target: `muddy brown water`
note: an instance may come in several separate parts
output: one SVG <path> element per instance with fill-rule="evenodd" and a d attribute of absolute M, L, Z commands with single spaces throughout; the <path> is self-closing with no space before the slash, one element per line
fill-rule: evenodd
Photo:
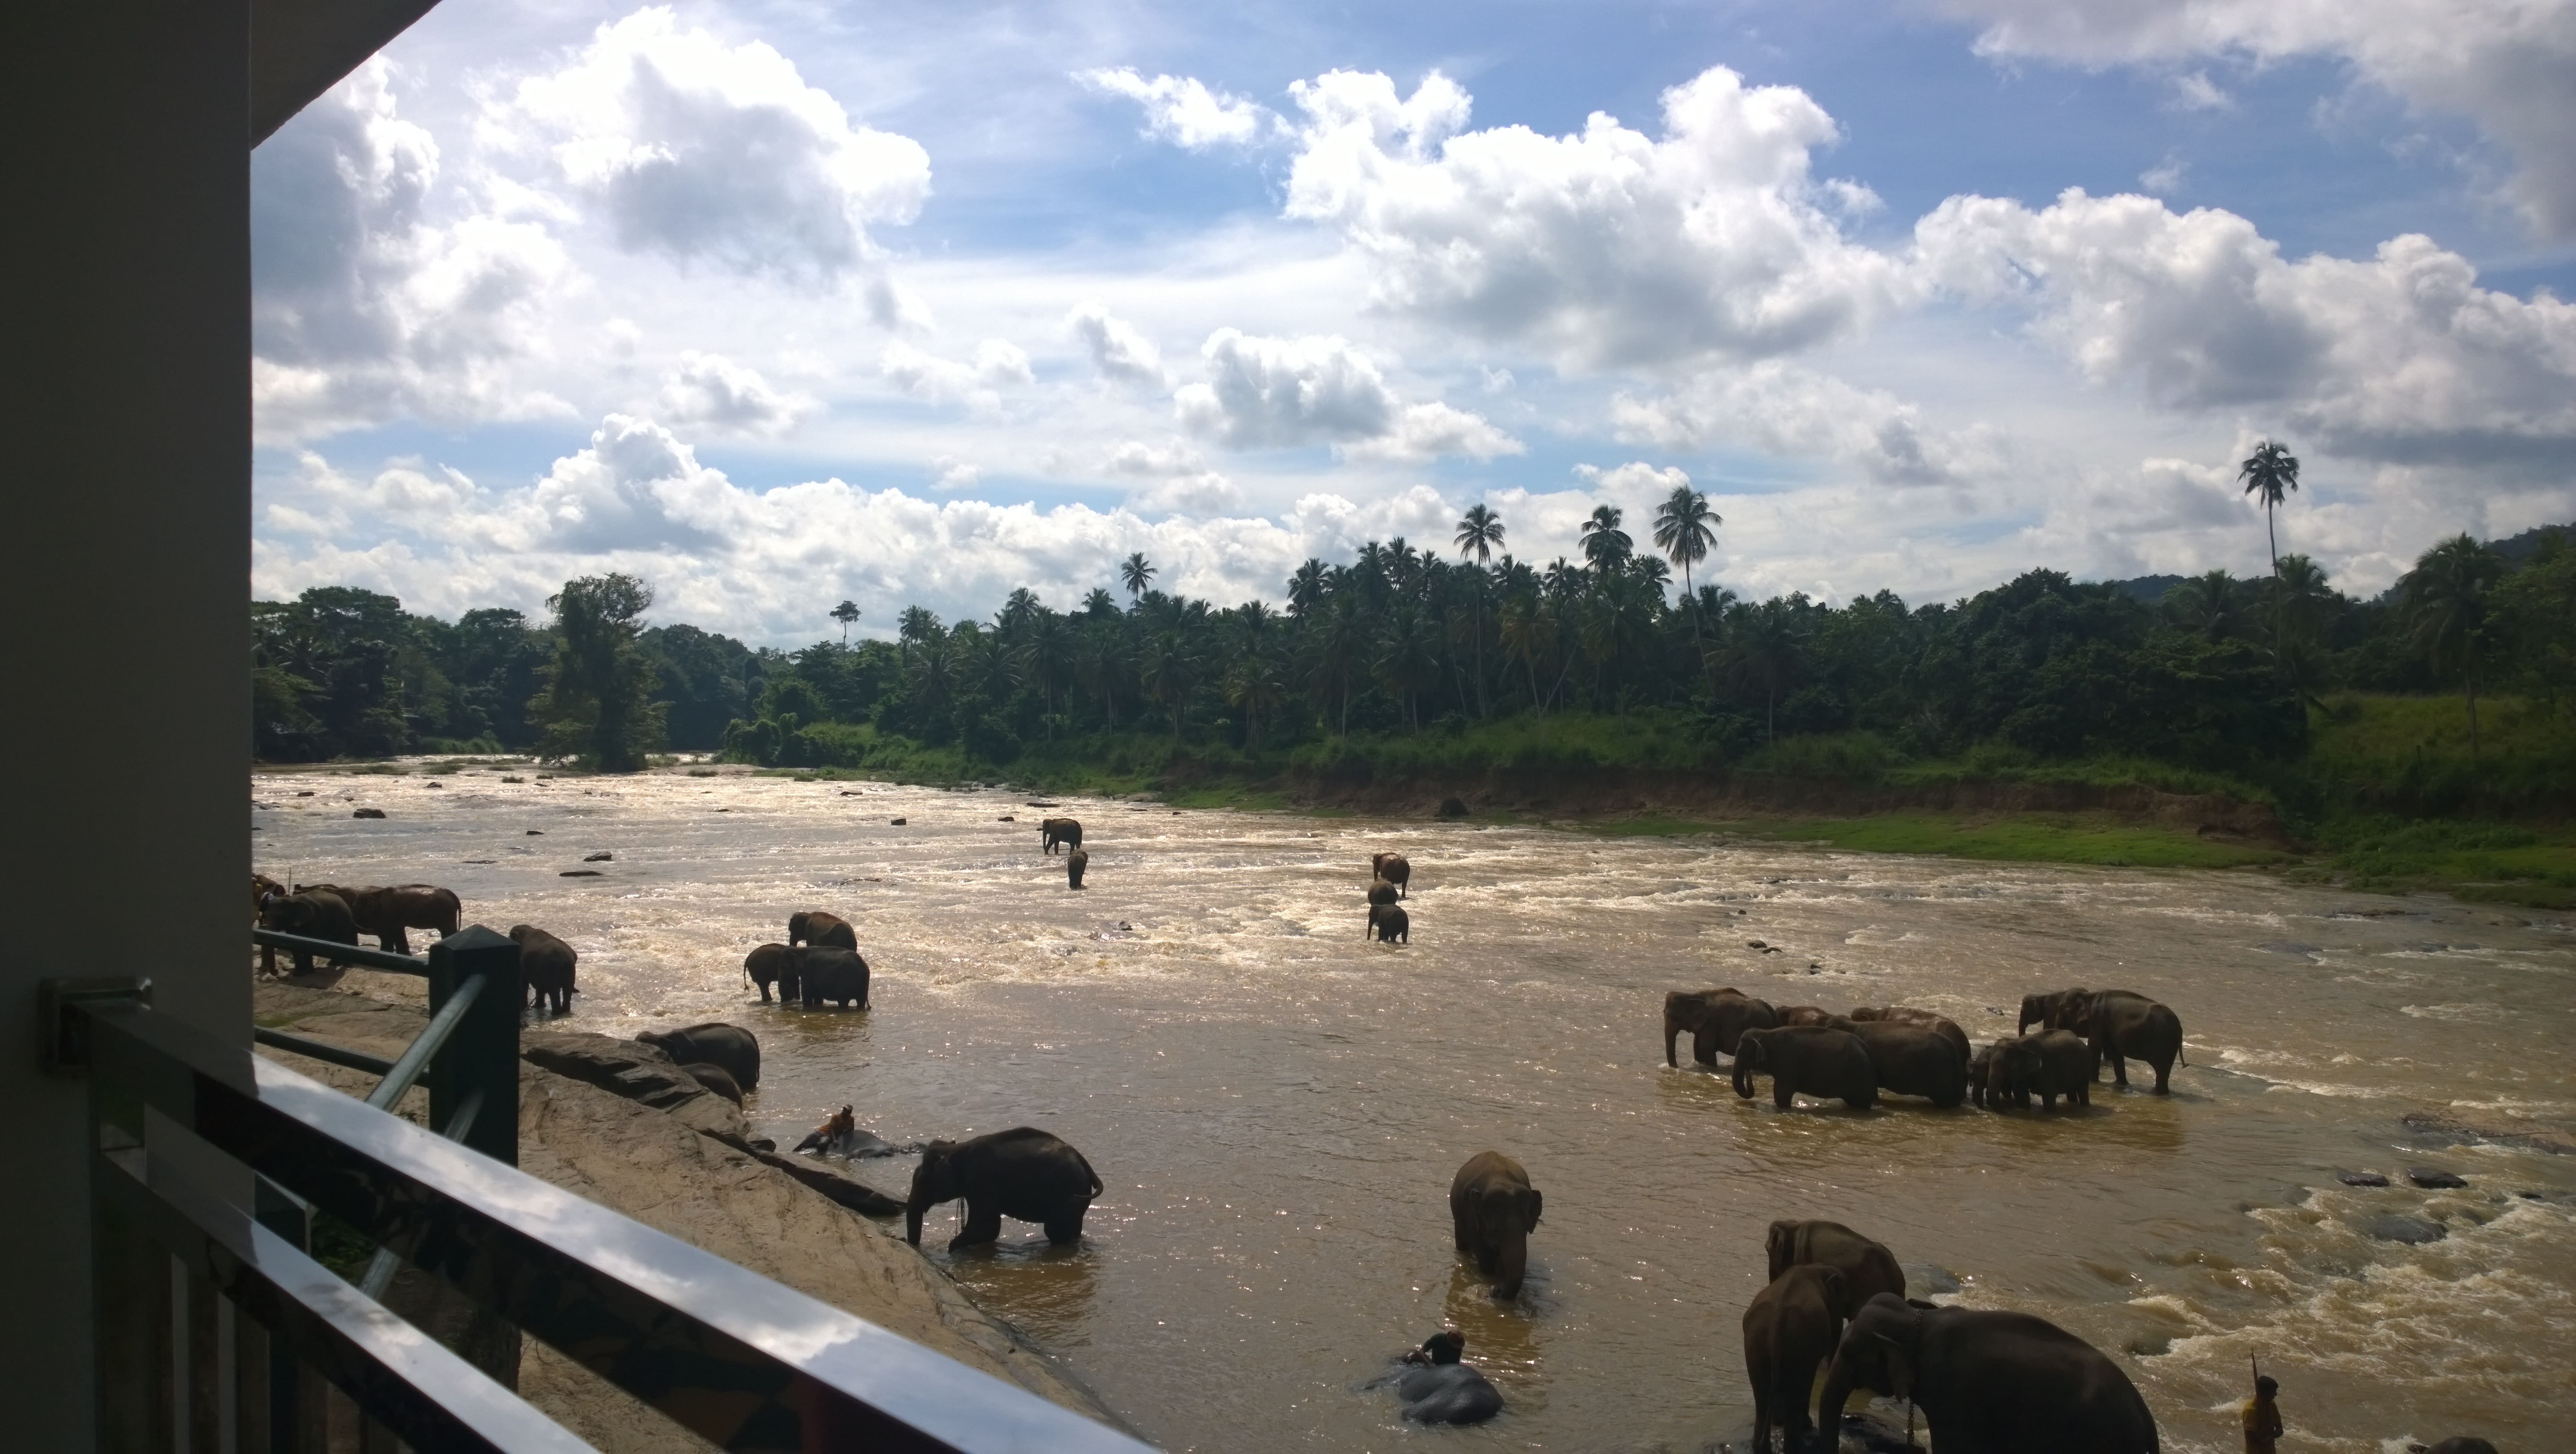
<path fill-rule="evenodd" d="M 1011 1222 L 996 1253 L 949 1257 L 955 1213 L 933 1213 L 924 1246 L 1162 1447 L 1211 1450 L 1705 1450 L 1739 1443 L 1751 1420 L 1738 1331 L 1773 1217 L 1831 1217 L 1880 1238 L 1947 1302 L 2037 1312 L 2112 1353 L 2144 1392 L 2170 1450 L 2231 1450 L 2251 1354 L 2282 1382 L 2290 1449 L 2380 1452 L 2471 1431 L 2512 1450 L 2576 1449 L 2576 1157 L 2410 1131 L 2410 1110 L 2512 1129 L 2576 1121 L 2576 930 L 2567 917 L 2282 885 L 2259 875 L 1991 864 L 1695 839 L 1611 839 L 1552 829 L 1206 812 L 1069 798 L 1091 854 L 1089 889 L 1069 893 L 1022 794 L 682 775 L 506 784 L 488 771 L 427 778 L 254 777 L 255 863 L 275 877 L 448 884 L 478 923 L 537 922 L 580 948 L 582 992 L 563 1027 L 621 1034 L 721 1017 L 756 1030 L 765 1050 L 754 1120 L 787 1142 L 846 1100 L 864 1126 L 900 1144 L 1035 1123 L 1080 1146 L 1108 1183 L 1077 1250 L 1049 1251 L 1038 1228 Z M 1893 1099 L 1871 1114 L 1736 1099 L 1721 1074 L 1665 1068 L 1655 1042 L 1664 991 L 1725 983 L 1782 1003 L 1927 1005 L 1982 1041 L 2009 1031 L 2021 993 L 2079 983 L 2143 991 L 2179 1011 L 2189 1058 L 2168 1098 L 2100 1090 L 2090 1113 L 1999 1115 Z M 1524 1297 L 1497 1307 L 1450 1247 L 1444 1192 L 1457 1164 L 1487 1146 L 1517 1155 L 1547 1198 Z M 741 982 L 740 957 L 807 906 L 849 917 L 877 976 L 870 1013 L 763 1008 Z M 1409 1430 L 1364 1382 L 1442 1324 L 1458 1327 L 1511 1406 L 1479 1430 Z M 1414 863 L 1410 947 L 1362 942 L 1367 853 L 1397 848 Z M 862 1162 L 860 1175 L 900 1195 L 911 1161 Z M 2464 1190 L 2415 1189 L 2411 1166 L 2453 1170 Z M 2388 1189 L 2343 1186 L 2340 1170 L 2387 1172 Z"/>

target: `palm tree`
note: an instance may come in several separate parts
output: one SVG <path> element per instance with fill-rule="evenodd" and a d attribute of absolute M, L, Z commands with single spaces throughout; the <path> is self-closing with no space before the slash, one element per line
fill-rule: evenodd
<path fill-rule="evenodd" d="M 1308 651 L 1307 684 L 1316 695 L 1319 705 L 1330 711 L 1336 693 L 1339 697 L 1336 735 L 1346 735 L 1352 684 L 1364 665 L 1368 642 L 1360 604 L 1353 596 L 1340 594 L 1307 633 Z"/>
<path fill-rule="evenodd" d="M 1153 577 L 1157 572 L 1141 551 L 1132 554 L 1120 565 L 1120 574 L 1122 581 L 1133 597 L 1141 597 Z"/>
<path fill-rule="evenodd" d="M 1581 640 L 1587 654 L 1593 657 L 1608 678 L 1618 681 L 1617 712 L 1623 717 L 1628 694 L 1622 666 L 1651 641 L 1661 592 L 1648 571 L 1624 571 L 1604 577 L 1585 602 L 1581 621 Z M 1660 569 L 1660 560 L 1649 563 Z"/>
<path fill-rule="evenodd" d="M 1391 617 L 1374 669 L 1382 682 L 1405 700 L 1412 731 L 1420 732 L 1420 696 L 1424 686 L 1438 682 L 1440 666 L 1436 625 L 1421 608 L 1408 604 L 1398 607 Z"/>
<path fill-rule="evenodd" d="M 2236 606 L 2241 594 L 2238 584 L 2222 569 L 2214 569 L 2201 575 L 2184 579 L 2169 590 L 2159 604 L 2206 640 L 2214 644 L 2225 639 L 2235 618 Z"/>
<path fill-rule="evenodd" d="M 1101 701 L 1108 730 L 1113 733 L 1117 730 L 1117 701 L 1129 678 L 1130 669 L 1124 632 L 1119 621 L 1113 618 L 1097 619 L 1083 635 L 1077 650 L 1077 669 Z"/>
<path fill-rule="evenodd" d="M 1047 736 L 1051 741 L 1057 717 L 1055 702 L 1057 689 L 1071 679 L 1077 670 L 1078 652 L 1074 629 L 1068 619 L 1050 611 L 1040 611 L 1028 652 L 1030 664 L 1040 686 L 1045 703 Z"/>
<path fill-rule="evenodd" d="M 1738 687 L 1759 686 L 1766 696 L 1766 742 L 1776 739 L 1776 702 L 1794 683 L 1804 664 L 1802 632 L 1793 607 L 1786 600 L 1775 598 L 1759 605 L 1739 605 L 1729 615 L 1728 672 Z"/>
<path fill-rule="evenodd" d="M 1320 605 L 1328 593 L 1328 569 L 1319 559 L 1309 558 L 1292 576 L 1288 584 L 1289 612 L 1302 620 Z"/>
<path fill-rule="evenodd" d="M 898 638 L 906 663 L 909 664 L 912 650 L 936 638 L 942 629 L 938 617 L 924 608 L 915 605 L 906 607 L 899 617 Z"/>
<path fill-rule="evenodd" d="M 1257 758 L 1260 747 L 1260 729 L 1263 718 L 1275 713 L 1285 700 L 1286 691 L 1276 659 L 1265 651 L 1246 651 L 1230 668 L 1224 681 L 1224 692 L 1227 702 L 1245 712 L 1247 732 L 1247 752 Z"/>
<path fill-rule="evenodd" d="M 2266 439 L 2258 443 L 2253 453 L 2241 463 L 2239 477 L 2245 494 L 2258 496 L 2266 514 L 2267 537 L 2275 575 L 2279 567 L 2279 556 L 2273 522 L 2274 510 L 2285 502 L 2286 494 L 2298 489 L 2300 464 L 2285 445 Z"/>
<path fill-rule="evenodd" d="M 1508 657 L 1523 661 L 1529 681 L 1534 712 L 1540 719 L 1545 716 L 1546 702 L 1541 696 L 1536 673 L 1536 660 L 1553 649 L 1557 633 L 1555 618 L 1545 610 L 1533 594 L 1517 595 L 1504 605 L 1499 622 L 1499 633 Z"/>
<path fill-rule="evenodd" d="M 2426 552 L 2400 582 L 2412 641 L 2436 672 L 2457 671 L 2463 684 L 2473 757 L 2479 750 L 2476 696 L 2477 677 L 2486 651 L 2487 592 L 2505 575 L 2505 561 L 2465 532 L 2441 542 Z"/>
<path fill-rule="evenodd" d="M 2305 699 L 2305 681 L 2310 655 L 2334 605 L 2336 596 L 2328 583 L 2328 573 L 2305 554 L 2293 554 L 2280 559 L 2272 585 L 2276 598 L 2275 616 L 2279 626 L 2276 654 L 2293 691 Z"/>
<path fill-rule="evenodd" d="M 1505 544 L 1505 525 L 1501 518 L 1482 502 L 1470 507 L 1460 521 L 1454 541 L 1463 559 L 1472 554 L 1481 567 L 1491 560 L 1493 551 Z M 1480 720 L 1490 716 L 1486 695 L 1486 683 L 1482 668 L 1483 611 L 1485 602 L 1484 580 L 1481 569 L 1476 582 L 1476 620 L 1475 667 Z"/>
<path fill-rule="evenodd" d="M 1693 605 L 1692 567 L 1707 556 L 1715 538 L 1715 527 L 1724 521 L 1709 505 L 1706 494 L 1693 490 L 1686 482 L 1676 486 L 1659 508 L 1652 536 L 1655 545 L 1685 573 L 1684 609 L 1689 609 L 1695 654 L 1703 656 L 1699 616 Z"/>
<path fill-rule="evenodd" d="M 1621 529 L 1622 513 L 1619 508 L 1606 504 L 1597 507 L 1581 527 L 1581 550 L 1596 574 L 1606 574 L 1625 562 L 1633 552 L 1633 539 Z"/>
<path fill-rule="evenodd" d="M 1174 628 L 1159 632 L 1142 661 L 1140 679 L 1151 699 L 1166 709 L 1172 719 L 1174 747 L 1180 744 L 1190 690 L 1198 680 L 1198 664 L 1185 633 Z"/>
<path fill-rule="evenodd" d="M 830 617 L 840 623 L 843 632 L 842 643 L 846 648 L 848 630 L 851 624 L 858 620 L 862 613 L 853 601 L 846 599 L 831 610 Z"/>

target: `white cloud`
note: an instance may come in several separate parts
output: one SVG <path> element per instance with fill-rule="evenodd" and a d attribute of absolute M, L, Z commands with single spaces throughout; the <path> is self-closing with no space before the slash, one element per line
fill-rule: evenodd
<path fill-rule="evenodd" d="M 1077 80 L 1094 89 L 1134 100 L 1144 108 L 1147 135 L 1195 151 L 1222 145 L 1244 145 L 1258 140 L 1275 117 L 1257 103 L 1211 90 L 1197 79 L 1159 75 L 1147 81 L 1132 68 L 1096 69 L 1076 73 Z"/>
<path fill-rule="evenodd" d="M 972 365 L 944 359 L 898 339 L 885 344 L 878 363 L 881 375 L 915 397 L 934 402 L 950 402 L 963 399 L 985 410 L 998 406 L 998 387 L 1031 383 L 1034 377 L 1026 352 L 1005 339 L 986 339 L 979 345 Z"/>
<path fill-rule="evenodd" d="M 2576 5 L 2566 0 L 1941 0 L 1949 12 L 1987 25 L 1977 45 L 1989 55 L 2052 57 L 2089 65 L 2168 64 L 2202 56 L 2241 56 L 2261 63 L 2304 54 L 2334 55 L 2350 61 L 2362 76 L 2419 109 L 2465 115 L 2513 154 L 2521 169 L 2510 188 L 2535 230 L 2558 239 L 2576 235 L 2576 93 Z"/>
<path fill-rule="evenodd" d="M 485 137 L 497 150 L 541 145 L 563 183 L 603 209 L 622 248 L 663 254 L 684 263 L 706 260 L 739 273 L 828 280 L 859 268 L 877 256 L 869 226 L 910 223 L 930 189 L 927 153 L 911 139 L 853 124 L 838 100 L 805 82 L 795 65 L 762 41 L 729 46 L 702 29 L 682 29 L 670 9 L 651 6 L 605 26 L 560 70 L 522 80 L 486 114 Z"/>
<path fill-rule="evenodd" d="M 1076 306 L 1065 318 L 1066 328 L 1087 347 L 1097 371 L 1110 379 L 1167 387 L 1169 376 L 1158 348 L 1131 324 L 1110 314 L 1105 304 L 1093 300 Z"/>
<path fill-rule="evenodd" d="M 259 437 L 289 442 L 412 415 L 443 423 L 560 415 L 567 406 L 526 382 L 517 365 L 548 353 L 549 295 L 571 285 L 564 252 L 542 225 L 475 214 L 442 226 L 429 221 L 429 203 L 440 179 L 441 153 L 430 132 L 399 117 L 390 66 L 370 60 L 253 153 L 253 402 Z"/>
<path fill-rule="evenodd" d="M 2004 443 L 1989 429 L 1945 430 L 1927 422 L 1921 409 L 1884 391 L 1859 389 L 1841 380 L 1773 360 L 1748 369 L 1711 371 L 1664 395 L 1644 400 L 1622 394 L 1612 404 L 1612 427 L 1620 438 L 1676 451 L 1703 449 L 1718 444 L 1754 449 L 1776 457 L 1854 464 L 1879 483 L 1902 486 L 1964 483 L 2000 477 L 2010 462 Z"/>
<path fill-rule="evenodd" d="M 2152 195 L 2167 195 L 2179 190 L 2188 172 L 2188 162 L 2169 154 L 2162 162 L 2140 174 L 2139 183 Z"/>
<path fill-rule="evenodd" d="M 1792 352 L 1851 334 L 1899 292 L 1903 272 L 1890 258 L 1845 241 L 1819 200 L 1850 206 L 1856 193 L 1823 194 L 1809 177 L 1810 152 L 1837 139 L 1834 122 L 1802 90 L 1747 86 L 1722 66 L 1664 93 L 1664 136 L 1656 140 L 1595 112 L 1580 135 L 1550 138 L 1518 125 L 1467 133 L 1468 97 L 1436 72 L 1401 102 L 1385 75 L 1334 72 L 1291 89 L 1306 118 L 1288 184 L 1287 215 L 1335 226 L 1372 269 L 1372 301 L 1380 308 L 1474 337 L 1544 349 L 1566 367 L 1652 367 L 1710 357 L 1752 358 Z"/>
<path fill-rule="evenodd" d="M 971 489 L 980 483 L 982 472 L 980 466 L 942 454 L 931 461 L 931 467 L 935 474 L 933 487 L 942 492 L 952 492 Z"/>
<path fill-rule="evenodd" d="M 677 365 L 665 374 L 656 409 L 657 416 L 673 425 L 694 426 L 758 437 L 776 437 L 784 434 L 820 406 L 811 396 L 775 390 L 759 372 L 719 355 L 702 353 L 684 350 Z"/>
<path fill-rule="evenodd" d="M 1211 335 L 1202 349 L 1210 381 L 1183 386 L 1174 393 L 1175 415 L 1184 428 L 1237 449 L 1335 445 L 1382 456 L 1420 459 L 1447 453 L 1485 457 L 1520 452 L 1523 446 L 1479 416 L 1436 403 L 1406 406 L 1366 354 L 1338 336 L 1259 337 L 1226 327 Z"/>
<path fill-rule="evenodd" d="M 1132 439 L 1119 442 L 1102 457 L 1099 468 L 1105 473 L 1143 479 L 1151 482 L 1130 496 L 1131 506 L 1149 513 L 1180 513 L 1206 515 L 1242 508 L 1245 493 L 1224 475 L 1211 469 L 1202 453 L 1178 439 L 1159 446 Z"/>
<path fill-rule="evenodd" d="M 1588 464 L 1578 464 L 1572 469 L 1575 475 L 1601 491 L 1632 498 L 1667 495 L 1675 489 L 1687 487 L 1691 482 L 1690 474 L 1677 467 L 1658 467 L 1642 462 L 1631 462 L 1607 469 Z"/>
<path fill-rule="evenodd" d="M 2186 110 L 2205 111 L 2231 110 L 2235 105 L 2235 100 L 2203 71 L 2197 70 L 2172 78 L 2175 104 Z"/>
<path fill-rule="evenodd" d="M 2339 452 L 2390 460 L 2520 461 L 2544 475 L 2562 476 L 2576 437 L 2576 307 L 2542 293 L 2527 301 L 2478 287 L 2472 265 L 2417 234 L 2391 239 L 2368 261 L 2315 256 L 2292 263 L 2242 217 L 2208 208 L 2177 215 L 2151 197 L 2094 198 L 2072 189 L 2044 210 L 1990 198 L 1954 197 L 1917 224 L 1917 244 L 1927 277 L 1970 301 L 2017 299 L 2036 307 L 2035 329 L 2098 384 L 2135 376 L 2158 406 L 2193 410 L 2260 409 Z"/>
<path fill-rule="evenodd" d="M 1156 478 L 1202 473 L 1208 469 L 1208 462 L 1199 451 L 1180 441 L 1154 445 L 1135 440 L 1125 440 L 1114 446 L 1102 459 L 1101 468 L 1111 473 Z"/>

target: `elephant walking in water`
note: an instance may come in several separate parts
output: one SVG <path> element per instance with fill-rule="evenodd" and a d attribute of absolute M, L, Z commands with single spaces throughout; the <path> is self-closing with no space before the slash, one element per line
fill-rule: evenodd
<path fill-rule="evenodd" d="M 1087 1208 L 1105 1186 L 1078 1150 L 1046 1131 L 1020 1126 L 961 1142 L 934 1141 L 925 1147 L 906 1202 L 906 1240 L 918 1247 L 924 1215 L 932 1206 L 963 1198 L 966 1202 L 965 1226 L 947 1246 L 953 1251 L 997 1241 L 1002 1217 L 1042 1223 L 1051 1244 L 1078 1242 Z"/>
<path fill-rule="evenodd" d="M 1042 840 L 1042 853 L 1053 853 L 1060 847 L 1070 849 L 1082 847 L 1082 826 L 1079 821 L 1069 817 L 1050 817 L 1042 820 L 1039 826 Z"/>
<path fill-rule="evenodd" d="M 550 1005 L 556 1015 L 569 1011 L 569 996 L 577 991 L 577 951 L 552 933 L 522 923 L 509 929 L 508 936 L 520 946 L 520 969 L 523 999 L 531 1006 L 542 1011 Z"/>
<path fill-rule="evenodd" d="M 2112 1070 L 2115 1087 L 2126 1090 L 2125 1059 L 2144 1060 L 2155 1072 L 2154 1094 L 2167 1094 L 2170 1069 L 2183 1061 L 2183 1031 L 2177 1015 L 2168 1006 L 2127 990 L 2092 991 L 2076 988 L 2060 992 L 2024 996 L 2016 1033 L 2025 1031 L 2034 1022 L 2082 1035 Z"/>
<path fill-rule="evenodd" d="M 1773 1098 L 1777 1109 L 1790 1110 L 1798 1093 L 1824 1099 L 1840 1099 L 1852 1110 L 1870 1110 L 1877 1104 L 1878 1074 L 1866 1045 L 1852 1032 L 1823 1026 L 1786 1026 L 1743 1031 L 1738 1040 L 1731 1085 L 1740 1098 L 1752 1099 L 1754 1073 L 1767 1072 L 1773 1076 Z"/>
<path fill-rule="evenodd" d="M 1753 1298 L 1742 1318 L 1742 1334 L 1747 1373 L 1755 1399 L 1753 1447 L 1760 1454 L 1770 1454 L 1772 1426 L 1777 1425 L 1791 1454 L 1804 1450 L 1812 1427 L 1809 1411 L 1816 1370 L 1832 1356 L 1839 1338 L 1846 1295 L 1844 1274 L 1830 1266 L 1809 1264 L 1787 1268 Z"/>
<path fill-rule="evenodd" d="M 1475 1257 L 1479 1271 L 1494 1278 L 1493 1296 L 1504 1301 L 1516 1297 L 1525 1281 L 1528 1237 L 1540 1220 L 1543 1196 L 1531 1186 L 1527 1172 L 1517 1161 L 1498 1151 L 1486 1150 L 1467 1159 L 1453 1179 L 1449 1198 L 1456 1248 Z"/>
<path fill-rule="evenodd" d="M 1694 1062 L 1713 1066 L 1715 1055 L 1735 1056 L 1739 1036 L 1747 1029 L 1772 1028 L 1779 1020 L 1771 1004 L 1745 995 L 1731 987 L 1697 992 L 1671 991 L 1665 996 L 1663 1042 L 1668 1066 L 1677 1066 L 1675 1038 L 1683 1030 L 1691 1031 Z"/>
<path fill-rule="evenodd" d="M 1403 854 L 1390 852 L 1372 854 L 1371 867 L 1373 880 L 1382 880 L 1396 887 L 1400 896 L 1409 897 L 1410 864 Z"/>
<path fill-rule="evenodd" d="M 1393 904 L 1371 906 L 1367 931 L 1382 943 L 1409 942 L 1409 916 L 1402 906 Z"/>
<path fill-rule="evenodd" d="M 2042 1319 L 2023 1313 L 1917 1306 L 1884 1292 L 1869 1300 L 1843 1331 L 1827 1375 L 1817 1418 L 1822 1429 L 1836 1430 L 1854 1388 L 1911 1399 L 1924 1415 L 1933 1448 L 1949 1454 L 2007 1454 L 2011 1451 L 2083 1451 L 2087 1454 L 2160 1454 L 2159 1432 L 2151 1412 L 2125 1373 L 2098 1349 Z"/>
<path fill-rule="evenodd" d="M 746 983 L 757 983 L 763 1004 L 772 1003 L 771 986 L 778 986 L 778 1003 L 796 1002 L 801 996 L 800 978 L 801 952 L 788 945 L 773 942 L 757 946 L 745 957 L 744 970 Z"/>

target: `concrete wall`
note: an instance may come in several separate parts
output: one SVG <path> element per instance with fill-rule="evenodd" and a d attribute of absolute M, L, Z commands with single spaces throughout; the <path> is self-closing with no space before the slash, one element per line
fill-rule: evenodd
<path fill-rule="evenodd" d="M 86 1448 L 91 1427 L 82 1086 L 38 1074 L 35 984 L 44 977 L 133 972 L 154 977 L 157 1010 L 246 1042 L 249 469 L 248 0 L 10 0 L 0 21 L 0 467 L 0 747 L 7 869 L 0 872 L 0 920 L 10 932 L 0 971 L 0 1164 L 8 1170 L 0 1261 L 0 1428 L 14 1449 Z"/>

